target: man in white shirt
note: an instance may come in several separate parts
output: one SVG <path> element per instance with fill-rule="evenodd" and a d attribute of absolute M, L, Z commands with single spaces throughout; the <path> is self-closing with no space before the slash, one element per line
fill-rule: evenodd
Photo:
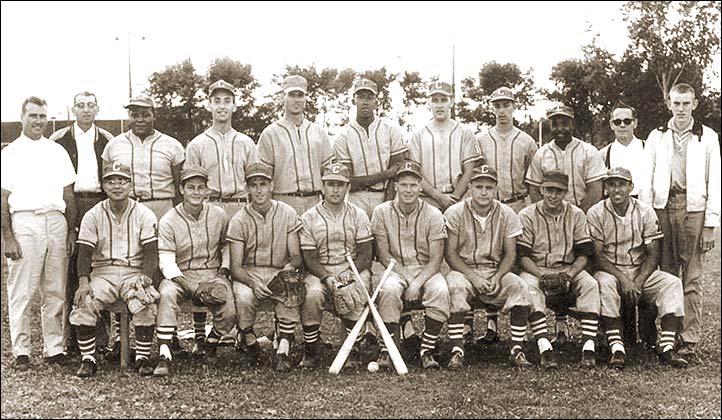
<path fill-rule="evenodd" d="M 2 189 L 1 224 L 6 257 L 10 259 L 7 285 L 10 333 L 16 370 L 26 370 L 30 367 L 31 341 L 30 330 L 31 300 L 38 288 L 42 289 L 42 329 L 46 362 L 59 363 L 64 361 L 66 306 L 65 296 L 68 258 L 73 252 L 76 235 L 75 231 L 69 228 L 75 219 L 76 213 L 73 189 L 75 174 L 71 161 L 63 148 L 43 136 L 47 123 L 47 105 L 45 100 L 31 96 L 23 102 L 21 115 L 22 135 L 0 152 L 0 175 Z"/>
<path fill-rule="evenodd" d="M 638 122 L 636 109 L 622 102 L 618 102 L 612 110 L 610 117 L 610 127 L 613 131 L 615 135 L 615 140 L 611 143 L 601 149 L 599 153 L 603 160 L 607 169 L 618 167 L 625 168 L 631 172 L 633 179 L 641 179 L 645 174 L 645 167 L 640 163 L 644 161 L 644 141 L 635 136 L 634 131 L 637 127 Z M 634 198 L 638 198 L 639 191 L 639 187 L 635 185 L 630 195 Z"/>
<path fill-rule="evenodd" d="M 106 194 L 102 191 L 100 183 L 102 168 L 102 153 L 106 145 L 113 137 L 111 133 L 97 126 L 95 120 L 100 108 L 95 93 L 84 91 L 75 95 L 72 111 L 76 118 L 76 122 L 55 132 L 48 138 L 62 146 L 67 152 L 77 174 L 77 178 L 74 187 L 77 216 L 70 227 L 77 233 L 83 216 L 91 208 L 96 204 L 106 198 Z M 78 286 L 76 254 L 68 261 L 67 301 L 70 306 Z M 75 331 L 67 321 L 66 342 L 67 354 L 79 354 Z M 101 333 L 100 341 L 105 344 Z M 102 334 L 105 329 L 98 329 Z"/>

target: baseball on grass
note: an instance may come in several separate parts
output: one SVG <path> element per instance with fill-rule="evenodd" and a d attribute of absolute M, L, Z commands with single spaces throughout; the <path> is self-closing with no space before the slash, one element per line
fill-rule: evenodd
<path fill-rule="evenodd" d="M 377 362 L 375 361 L 373 361 L 369 363 L 367 367 L 368 371 L 372 373 L 378 372 L 379 368 L 379 366 Z"/>

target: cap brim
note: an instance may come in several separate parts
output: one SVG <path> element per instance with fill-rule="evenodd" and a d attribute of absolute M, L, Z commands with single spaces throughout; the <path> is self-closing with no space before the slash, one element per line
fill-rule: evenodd
<path fill-rule="evenodd" d="M 132 102 L 124 106 L 125 109 L 127 109 L 131 107 L 134 107 L 153 108 L 153 106 L 146 103 Z"/>
<path fill-rule="evenodd" d="M 568 189 L 568 185 L 563 184 L 556 182 L 547 181 L 541 183 L 540 187 L 553 187 L 561 189 L 567 191 Z"/>
<path fill-rule="evenodd" d="M 206 175 L 198 174 L 195 174 L 187 176 L 181 178 L 180 181 L 180 182 L 184 182 L 190 179 L 195 178 L 203 178 L 206 182 L 208 181 L 208 177 Z"/>
<path fill-rule="evenodd" d="M 632 182 L 632 179 L 628 177 L 623 176 L 616 174 L 612 175 L 609 175 L 605 176 L 603 180 L 605 181 L 613 179 L 619 179 L 624 180 L 630 182 Z"/>
<path fill-rule="evenodd" d="M 508 100 L 514 102 L 515 100 L 514 98 L 506 96 L 502 96 L 504 97 L 497 97 L 490 100 L 490 102 L 493 102 L 503 100 Z"/>
<path fill-rule="evenodd" d="M 435 94 L 441 94 L 448 97 L 451 97 L 451 93 L 444 91 L 438 90 L 433 91 L 429 92 L 428 96 L 432 96 Z"/>
<path fill-rule="evenodd" d="M 343 176 L 339 175 L 328 175 L 321 177 L 322 181 L 339 181 L 349 183 L 350 181 L 349 179 Z"/>
<path fill-rule="evenodd" d="M 132 177 L 125 173 L 119 172 L 109 172 L 111 173 L 104 174 L 102 178 L 104 179 L 108 178 L 112 176 L 119 176 L 129 180 L 132 180 Z"/>
<path fill-rule="evenodd" d="M 223 87 L 219 87 L 210 91 L 209 96 L 212 96 L 215 92 L 220 91 L 225 91 L 230 93 L 230 94 L 235 96 L 235 92 L 228 88 Z"/>
<path fill-rule="evenodd" d="M 469 180 L 472 181 L 482 179 L 487 179 L 492 180 L 496 182 L 498 182 L 498 181 L 497 177 L 492 176 L 488 174 L 482 174 L 480 175 L 474 176 Z"/>
<path fill-rule="evenodd" d="M 295 91 L 299 91 L 304 93 L 305 94 L 308 92 L 304 89 L 299 87 L 289 87 L 283 90 L 284 93 L 289 93 Z"/>
<path fill-rule="evenodd" d="M 564 116 L 568 117 L 572 119 L 575 119 L 574 116 L 567 113 L 557 112 L 558 113 L 553 113 L 547 116 L 549 119 L 555 116 Z"/>
<path fill-rule="evenodd" d="M 260 177 L 268 180 L 272 180 L 272 176 L 271 178 L 268 174 L 262 173 L 250 173 L 252 174 L 247 174 L 245 178 L 247 180 L 249 180 L 256 177 Z"/>
<path fill-rule="evenodd" d="M 413 175 L 419 178 L 423 178 L 421 174 L 415 171 L 409 170 L 401 170 L 396 173 L 396 177 L 399 177 L 403 175 Z"/>
<path fill-rule="evenodd" d="M 352 95 L 354 95 L 358 92 L 365 90 L 366 90 L 376 95 L 379 93 L 370 88 L 366 87 L 362 87 L 360 88 L 354 89 Z"/>

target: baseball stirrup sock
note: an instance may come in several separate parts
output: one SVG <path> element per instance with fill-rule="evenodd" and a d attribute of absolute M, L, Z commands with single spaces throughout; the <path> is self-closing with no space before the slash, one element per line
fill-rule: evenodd
<path fill-rule="evenodd" d="M 546 318 L 542 312 L 535 312 L 530 315 L 529 320 L 529 324 L 531 328 L 534 338 L 538 340 L 543 338 L 548 340 L 548 331 L 547 322 Z"/>
<path fill-rule="evenodd" d="M 464 334 L 473 333 L 474 313 L 474 309 L 470 310 L 464 314 Z"/>
<path fill-rule="evenodd" d="M 159 345 L 163 345 L 164 344 L 170 346 L 171 344 L 173 335 L 176 333 L 176 326 L 158 326 L 156 333 Z"/>
<path fill-rule="evenodd" d="M 566 336 L 570 336 L 567 324 L 568 315 L 555 315 L 555 319 L 556 323 L 555 325 L 556 333 L 559 334 L 560 332 L 564 332 Z"/>
<path fill-rule="evenodd" d="M 91 362 L 96 362 L 95 351 L 96 353 L 96 336 L 94 328 L 85 327 L 81 327 L 77 327 L 77 341 L 80 352 L 83 360 L 87 359 L 93 361 Z"/>
<path fill-rule="evenodd" d="M 154 328 L 151 326 L 136 326 L 136 332 L 135 336 L 136 344 L 136 361 L 144 359 L 149 359 L 151 351 L 153 331 Z"/>
<path fill-rule="evenodd" d="M 355 324 L 355 321 L 348 319 L 344 318 L 342 322 L 347 336 L 349 335 Z M 357 346 L 363 339 L 364 337 L 365 336 L 359 333 L 355 339 L 354 347 L 355 346 Z"/>
<path fill-rule="evenodd" d="M 312 325 L 310 326 L 303 326 L 304 338 L 304 342 L 308 344 L 313 344 L 318 342 L 320 337 L 320 325 Z"/>
<path fill-rule="evenodd" d="M 256 341 L 256 336 L 253 329 L 253 325 L 249 327 L 245 328 L 240 331 L 240 334 L 242 337 L 246 346 L 252 346 Z"/>
<path fill-rule="evenodd" d="M 486 314 L 487 322 L 487 329 L 493 330 L 498 332 L 498 311 L 496 310 L 490 310 L 492 309 L 488 310 Z"/>
<path fill-rule="evenodd" d="M 213 327 L 210 332 L 206 339 L 206 342 L 210 345 L 217 345 L 220 340 L 222 336 L 216 329 L 217 328 Z"/>
<path fill-rule="evenodd" d="M 606 331 L 606 336 L 608 344 L 609 344 L 611 353 L 613 354 L 618 351 L 625 353 L 624 344 L 621 335 L 621 331 L 618 329 L 611 329 Z"/>
<path fill-rule="evenodd" d="M 296 326 L 296 322 L 290 321 L 292 322 L 284 321 L 278 321 L 277 325 L 278 327 L 279 339 L 285 339 L 289 341 L 293 340 Z"/>
<path fill-rule="evenodd" d="M 395 323 L 384 323 L 390 335 L 398 348 L 398 342 L 397 338 L 399 334 L 399 324 Z M 380 352 L 388 351 L 386 344 L 384 340 L 379 340 Z"/>
<path fill-rule="evenodd" d="M 448 336 L 451 343 L 455 348 L 463 349 L 463 335 L 464 323 L 463 325 L 464 314 L 452 314 L 448 321 Z"/>
<path fill-rule="evenodd" d="M 441 322 L 425 316 L 425 327 L 424 331 L 422 335 L 422 340 L 420 354 L 422 355 L 426 352 L 430 350 L 434 350 L 436 346 L 440 333 L 443 323 Z M 463 330 L 463 323 L 462 328 Z"/>
<path fill-rule="evenodd" d="M 206 331 L 205 327 L 206 323 L 206 312 L 194 312 L 193 315 L 194 337 L 195 341 L 201 341 L 206 339 Z"/>
<path fill-rule="evenodd" d="M 408 338 L 415 334 L 415 333 L 412 321 L 412 311 L 403 311 L 400 316 L 399 323 L 401 327 L 401 338 L 404 339 Z"/>
<path fill-rule="evenodd" d="M 599 321 L 596 319 L 582 318 L 581 321 L 582 335 L 584 339 L 591 340 L 595 340 L 597 336 L 598 329 L 598 325 Z"/>

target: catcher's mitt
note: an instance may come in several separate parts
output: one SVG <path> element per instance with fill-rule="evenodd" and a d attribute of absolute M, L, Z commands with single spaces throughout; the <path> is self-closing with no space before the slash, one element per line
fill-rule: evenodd
<path fill-rule="evenodd" d="M 276 303 L 280 303 L 287 307 L 297 307 L 302 305 L 305 299 L 306 293 L 305 285 L 303 281 L 303 277 L 301 272 L 297 270 L 280 270 L 268 284 L 267 287 L 272 293 L 270 299 Z"/>
<path fill-rule="evenodd" d="M 206 281 L 201 281 L 198 286 L 193 295 L 193 301 L 197 304 L 208 306 L 222 305 L 226 303 L 226 299 L 228 291 L 227 286 L 221 283 Z"/>
<path fill-rule="evenodd" d="M 540 282 L 540 287 L 546 298 L 546 302 L 548 307 L 556 312 L 564 311 L 569 304 L 572 279 L 567 273 L 561 272 L 560 273 L 546 274 L 542 275 Z"/>
<path fill-rule="evenodd" d="M 347 314 L 366 303 L 366 297 L 363 288 L 364 286 L 358 282 L 350 271 L 345 271 L 336 276 L 337 281 L 330 286 L 335 311 L 340 317 Z"/>

